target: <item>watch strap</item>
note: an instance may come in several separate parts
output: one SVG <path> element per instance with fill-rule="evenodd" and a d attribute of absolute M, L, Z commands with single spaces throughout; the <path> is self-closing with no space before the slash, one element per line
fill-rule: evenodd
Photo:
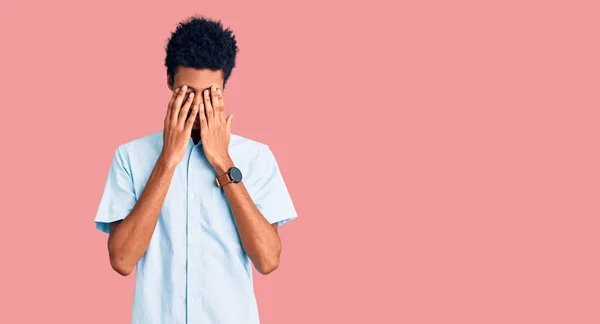
<path fill-rule="evenodd" d="M 216 180 L 217 186 L 221 187 L 232 182 L 232 181 L 227 171 L 226 173 L 222 175 L 217 177 Z"/>

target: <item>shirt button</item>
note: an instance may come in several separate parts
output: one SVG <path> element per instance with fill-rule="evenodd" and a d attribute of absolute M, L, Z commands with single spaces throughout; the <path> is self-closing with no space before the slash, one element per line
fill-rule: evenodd
<path fill-rule="evenodd" d="M 195 263 L 194 264 L 193 262 L 189 264 L 191 265 L 189 266 L 194 267 Z"/>
<path fill-rule="evenodd" d="M 191 303 L 192 301 L 192 303 L 196 300 L 192 297 L 190 300 Z"/>

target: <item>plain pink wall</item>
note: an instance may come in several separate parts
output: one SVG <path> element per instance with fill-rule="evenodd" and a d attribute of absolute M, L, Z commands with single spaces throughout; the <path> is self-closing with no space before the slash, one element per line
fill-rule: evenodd
<path fill-rule="evenodd" d="M 196 13 L 220 19 L 235 31 L 241 51 L 224 97 L 229 111 L 235 113 L 233 132 L 269 144 L 277 157 L 300 217 L 281 228 L 284 249 L 281 268 L 266 278 L 256 274 L 256 287 L 262 323 L 600 323 L 599 201 L 600 29 L 597 1 L 322 1 L 294 1 L 162 1 L 160 5 L 147 1 L 43 1 L 27 2 L 3 1 L 0 10 L 0 63 L 2 110 L 1 145 L 2 218 L 0 284 L 1 323 L 129 323 L 135 277 L 122 278 L 110 269 L 106 249 L 106 235 L 95 229 L 93 222 L 112 155 L 118 144 L 160 130 L 169 93 L 165 83 L 164 48 L 169 35 L 179 21 Z"/>

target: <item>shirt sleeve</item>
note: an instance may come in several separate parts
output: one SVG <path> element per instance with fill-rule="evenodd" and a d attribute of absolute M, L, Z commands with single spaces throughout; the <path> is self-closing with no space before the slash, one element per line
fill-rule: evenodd
<path fill-rule="evenodd" d="M 277 162 L 272 152 L 268 146 L 264 146 L 260 155 L 262 168 L 257 172 L 262 172 L 260 178 L 256 181 L 253 193 L 252 198 L 257 207 L 264 217 L 272 224 L 276 223 L 280 226 L 297 217 L 297 213 L 294 206 L 283 178 Z"/>
<path fill-rule="evenodd" d="M 130 168 L 125 155 L 124 149 L 121 144 L 117 149 L 114 154 L 95 219 L 96 228 L 106 233 L 110 233 L 110 223 L 124 219 L 130 212 L 133 208 L 136 202 L 132 177 L 131 176 Z"/>

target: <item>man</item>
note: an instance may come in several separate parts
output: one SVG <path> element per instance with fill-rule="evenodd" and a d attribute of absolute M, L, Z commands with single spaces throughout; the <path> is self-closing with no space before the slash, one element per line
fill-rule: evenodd
<path fill-rule="evenodd" d="M 173 92 L 167 107 L 163 130 L 118 146 L 114 155 L 95 221 L 96 227 L 108 234 L 108 250 L 112 269 L 125 276 L 136 270 L 132 323 L 137 324 L 217 323 L 248 324 L 260 323 L 253 289 L 252 265 L 262 274 L 269 274 L 278 267 L 281 248 L 278 226 L 298 217 L 273 154 L 267 145 L 231 133 L 232 115 L 226 117 L 223 90 L 235 64 L 235 58 L 238 51 L 235 36 L 218 22 L 199 17 L 193 17 L 178 25 L 166 47 L 167 84 Z"/>

